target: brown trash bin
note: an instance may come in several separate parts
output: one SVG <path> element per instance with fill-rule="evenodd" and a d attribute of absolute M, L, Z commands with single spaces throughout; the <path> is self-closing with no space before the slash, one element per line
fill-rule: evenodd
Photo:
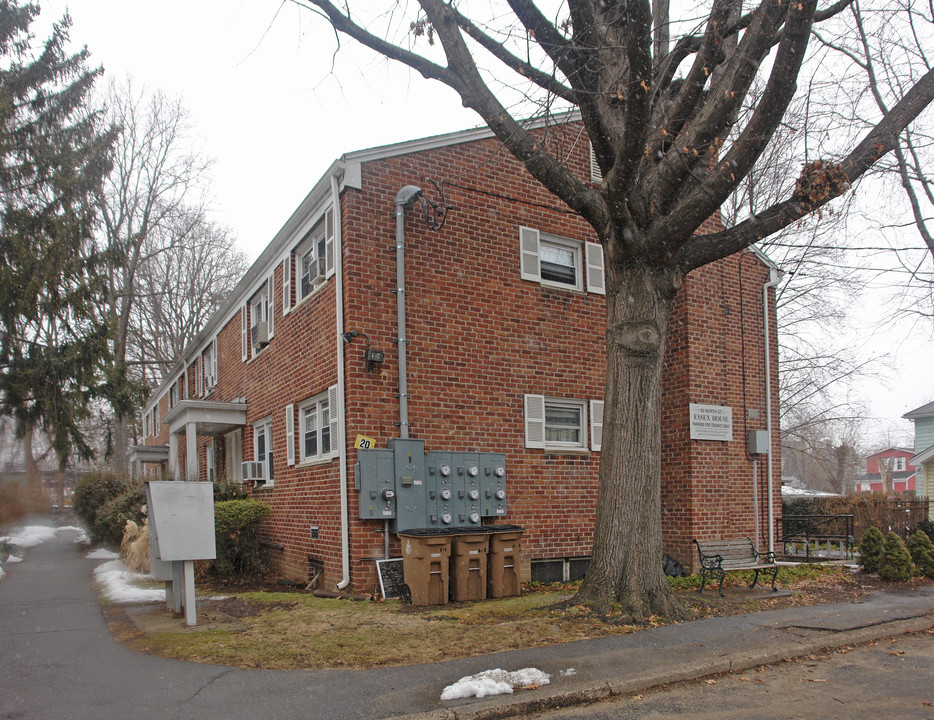
<path fill-rule="evenodd" d="M 476 601 L 486 599 L 487 585 L 487 559 L 490 536 L 486 528 L 479 526 L 450 528 L 449 531 L 452 535 L 451 563 L 452 567 L 451 598 L 457 602 Z"/>
<path fill-rule="evenodd" d="M 414 529 L 397 532 L 402 545 L 403 567 L 403 578 L 410 591 L 412 604 L 418 606 L 447 604 L 449 592 L 449 569 L 452 537 L 443 530 L 431 529 Z"/>
<path fill-rule="evenodd" d="M 520 570 L 521 564 L 521 544 L 524 528 L 513 525 L 492 525 L 485 528 L 491 532 L 490 539 L 487 596 L 493 598 L 516 596 L 521 594 Z"/>

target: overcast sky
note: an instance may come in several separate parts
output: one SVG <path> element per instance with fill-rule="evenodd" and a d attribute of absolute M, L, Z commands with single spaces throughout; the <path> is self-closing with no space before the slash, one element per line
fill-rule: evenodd
<path fill-rule="evenodd" d="M 215 220 L 230 227 L 252 261 L 263 249 L 334 159 L 346 152 L 478 126 L 479 117 L 463 108 L 453 91 L 367 53 L 344 38 L 341 52 L 334 58 L 335 39 L 309 11 L 278 0 L 165 0 L 154 4 L 128 0 L 39 0 L 44 23 L 60 17 L 67 7 L 73 19 L 71 38 L 76 46 L 87 45 L 94 64 L 103 65 L 107 75 L 119 80 L 131 76 L 136 84 L 180 97 L 191 113 L 198 142 L 204 153 L 214 158 L 211 187 Z M 910 422 L 898 420 L 902 414 L 934 398 L 934 345 L 926 326 L 912 329 L 898 327 L 889 332 L 857 328 L 853 336 L 862 356 L 884 357 L 886 383 L 867 383 L 864 389 L 872 415 L 890 422 L 894 428 L 910 433 Z M 868 300 L 865 312 L 868 318 L 885 313 L 876 300 Z"/>

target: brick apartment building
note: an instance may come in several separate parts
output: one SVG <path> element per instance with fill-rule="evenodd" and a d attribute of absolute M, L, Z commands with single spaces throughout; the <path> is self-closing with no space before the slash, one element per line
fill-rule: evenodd
<path fill-rule="evenodd" d="M 442 452 L 469 466 L 476 452 L 490 481 L 492 464 L 506 497 L 492 510 L 485 504 L 480 522 L 516 524 L 525 528 L 522 577 L 551 578 L 581 572 L 590 549 L 596 502 L 604 379 L 605 311 L 601 249 L 590 227 L 537 184 L 484 128 L 347 154 L 332 164 L 151 397 L 142 416 L 145 442 L 131 451 L 138 472 L 186 479 L 246 481 L 253 495 L 273 508 L 265 530 L 272 566 L 283 576 L 304 580 L 319 572 L 325 586 L 370 590 L 376 582 L 375 559 L 399 555 L 401 519 L 385 520 L 393 501 L 377 497 L 356 462 L 367 454 L 354 448 L 360 435 L 386 453 L 396 437 L 412 437 L 427 485 L 436 474 Z M 662 520 L 666 552 L 689 568 L 694 565 L 691 538 L 753 536 L 768 546 L 771 510 L 780 515 L 780 482 L 772 483 L 765 458 L 748 454 L 747 432 L 771 430 L 771 443 L 777 443 L 777 364 L 773 290 L 776 268 L 752 250 L 695 271 L 683 283 L 668 335 L 663 413 Z M 591 178 L 590 152 L 577 124 L 549 128 L 546 142 L 558 144 L 582 177 Z M 425 197 L 451 206 L 440 229 L 418 200 L 401 210 L 402 224 L 397 228 L 397 194 L 407 186 L 421 186 Z M 434 489 L 421 490 L 430 524 L 479 522 L 472 512 L 443 513 Z M 691 409 L 720 414 L 712 439 L 695 439 L 705 432 L 691 417 Z M 405 335 L 400 334 L 399 295 L 405 300 Z M 404 284 L 397 271 L 397 255 L 404 259 Z"/>

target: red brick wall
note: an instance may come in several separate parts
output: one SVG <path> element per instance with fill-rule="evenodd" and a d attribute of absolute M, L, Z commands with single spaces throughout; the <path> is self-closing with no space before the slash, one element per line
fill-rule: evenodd
<path fill-rule="evenodd" d="M 604 397 L 605 307 L 603 295 L 554 289 L 520 279 L 518 232 L 522 225 L 570 238 L 596 241 L 592 229 L 529 178 L 493 139 L 374 161 L 363 166 L 361 190 L 347 189 L 342 196 L 345 330 L 360 330 L 387 358 L 378 371 L 365 370 L 363 336 L 344 346 L 352 587 L 370 589 L 376 582 L 374 558 L 383 556 L 382 523 L 356 520 L 357 496 L 353 489 L 354 439 L 358 433 L 375 438 L 379 447 L 399 434 L 394 198 L 401 187 L 412 183 L 437 196 L 427 177 L 444 184 L 444 200 L 453 207 L 441 231 L 429 231 L 417 205 L 405 213 L 407 338 L 410 436 L 424 440 L 428 450 L 505 452 L 509 486 L 509 522 L 526 527 L 525 574 L 530 560 L 589 555 L 600 452 L 548 452 L 524 448 L 524 393 L 589 401 Z M 687 566 L 691 564 L 691 538 L 753 534 L 752 465 L 745 453 L 745 430 L 765 428 L 761 288 L 769 273 L 752 254 L 743 254 L 694 272 L 687 278 L 671 320 L 667 345 L 663 412 L 663 531 L 667 551 Z M 286 467 L 284 406 L 312 397 L 336 382 L 335 281 L 283 316 L 281 267 L 276 267 L 275 334 L 268 347 L 247 363 L 241 362 L 240 317 L 237 313 L 218 335 L 218 386 L 211 400 L 248 399 L 248 423 L 272 415 L 276 484 L 254 493 L 274 508 L 266 538 L 285 547 L 270 552 L 278 573 L 305 579 L 310 558 L 324 563 L 324 585 L 331 587 L 340 579 L 339 461 Z M 688 440 L 688 403 L 729 404 L 733 409 L 734 440 L 731 444 Z M 582 178 L 588 170 L 587 144 L 575 133 L 555 134 L 548 141 L 571 155 Z M 252 426 L 243 432 L 243 459 L 253 459 Z M 777 382 L 773 382 L 774 427 L 777 439 Z M 321 528 L 318 540 L 310 539 L 310 525 Z M 207 439 L 199 440 L 201 471 Z M 399 555 L 398 540 L 391 538 L 391 553 Z"/>

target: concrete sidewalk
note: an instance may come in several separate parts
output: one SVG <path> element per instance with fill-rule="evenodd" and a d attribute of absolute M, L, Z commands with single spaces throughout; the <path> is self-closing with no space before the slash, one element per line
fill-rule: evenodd
<path fill-rule="evenodd" d="M 63 531 L 57 539 L 31 549 L 23 563 L 6 566 L 7 575 L 0 582 L 0 718 L 102 720 L 223 717 L 232 720 L 262 716 L 286 720 L 290 718 L 448 718 L 460 720 L 526 716 L 539 709 L 593 701 L 660 685 L 748 667 L 934 626 L 934 588 L 879 593 L 861 603 L 830 604 L 702 620 L 599 639 L 423 665 L 360 671 L 254 671 L 173 661 L 139 654 L 122 647 L 111 638 L 90 582 L 95 561 L 82 558 L 85 548 L 74 544 Z M 551 684 L 536 689 L 482 700 L 440 701 L 441 689 L 464 676 L 495 668 L 513 670 L 533 666 L 551 675 Z"/>

